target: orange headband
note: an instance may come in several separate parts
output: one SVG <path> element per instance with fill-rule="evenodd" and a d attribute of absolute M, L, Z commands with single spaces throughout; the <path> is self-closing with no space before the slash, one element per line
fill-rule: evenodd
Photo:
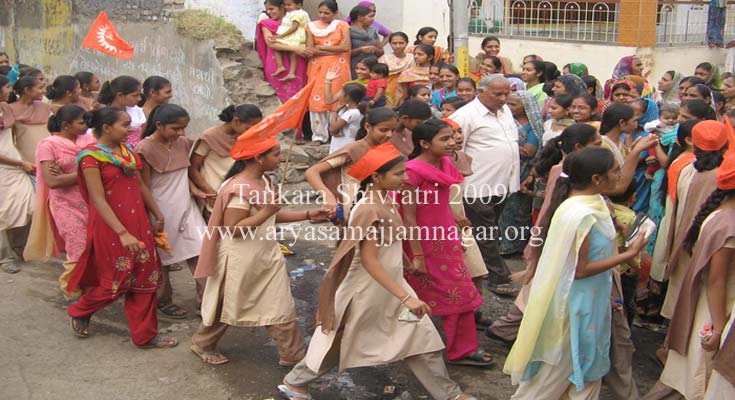
<path fill-rule="evenodd" d="M 707 120 L 697 123 L 692 130 L 692 139 L 696 147 L 705 151 L 716 151 L 722 149 L 728 142 L 728 138 L 729 136 L 727 127 L 721 123 L 716 121 Z"/>
<path fill-rule="evenodd" d="M 372 175 L 376 171 L 390 161 L 401 156 L 397 149 L 389 142 L 373 147 L 348 170 L 348 174 L 361 182 Z"/>
<path fill-rule="evenodd" d="M 447 117 L 448 118 L 443 118 L 440 120 L 450 125 L 450 127 L 454 130 L 460 129 L 461 127 L 457 122 L 452 119 Z"/>
<path fill-rule="evenodd" d="M 717 187 L 722 190 L 731 190 L 735 189 L 735 132 L 730 121 L 729 117 L 725 117 L 725 123 L 729 138 L 729 147 L 725 155 L 722 163 L 718 170 L 716 181 Z"/>
<path fill-rule="evenodd" d="M 279 144 L 279 142 L 274 136 L 266 137 L 259 137 L 255 136 L 245 137 L 241 136 L 232 148 L 230 153 L 233 159 L 238 160 L 246 160 L 251 159 L 266 152 Z"/>

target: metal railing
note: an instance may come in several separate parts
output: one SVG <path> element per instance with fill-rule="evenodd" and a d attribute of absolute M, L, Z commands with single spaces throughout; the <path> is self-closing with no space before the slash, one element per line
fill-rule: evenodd
<path fill-rule="evenodd" d="M 707 44 L 707 35 L 708 15 L 710 4 L 710 0 L 689 1 L 667 0 L 659 0 L 657 23 L 656 40 L 658 46 L 697 45 Z M 724 37 L 726 42 L 735 38 L 735 1 L 728 1 L 727 5 Z"/>
<path fill-rule="evenodd" d="M 554 39 L 568 41 L 600 42 L 614 44 L 617 40 L 618 24 L 617 7 L 620 0 L 588 0 L 566 1 L 534 0 L 472 0 L 471 9 L 469 34 L 484 35 L 493 34 L 503 36 L 513 36 L 525 38 Z"/>

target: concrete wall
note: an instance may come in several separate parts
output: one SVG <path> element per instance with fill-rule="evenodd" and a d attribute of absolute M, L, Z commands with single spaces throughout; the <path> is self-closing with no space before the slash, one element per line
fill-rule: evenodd
<path fill-rule="evenodd" d="M 38 1 L 25 1 L 23 5 L 13 7 L 12 18 L 0 18 L 0 26 L 6 49 L 21 62 L 41 68 L 50 78 L 83 70 L 95 72 L 103 81 L 122 74 L 128 74 L 142 80 L 151 75 L 162 75 L 172 81 L 174 92 L 173 102 L 182 106 L 190 112 L 192 119 L 187 134 L 195 138 L 204 129 L 216 123 L 216 116 L 228 102 L 228 93 L 223 84 L 222 71 L 210 41 L 198 41 L 177 35 L 173 24 L 158 22 L 154 24 L 147 22 L 121 22 L 124 16 L 130 19 L 149 21 L 159 16 L 162 10 L 134 8 L 138 2 L 109 2 L 122 4 L 112 8 L 111 18 L 121 36 L 135 47 L 135 57 L 131 60 L 121 60 L 79 46 L 93 20 L 85 18 L 75 20 L 73 16 L 76 10 L 82 7 L 92 7 L 91 2 L 101 8 L 103 1 L 87 1 L 42 0 Z M 88 15 L 96 15 L 100 8 L 85 10 Z M 162 3 L 153 0 L 149 4 Z"/>
<path fill-rule="evenodd" d="M 255 27 L 258 14 L 264 9 L 262 0 L 185 0 L 185 8 L 196 8 L 205 9 L 211 13 L 221 17 L 236 26 L 247 40 L 254 41 L 255 35 Z"/>

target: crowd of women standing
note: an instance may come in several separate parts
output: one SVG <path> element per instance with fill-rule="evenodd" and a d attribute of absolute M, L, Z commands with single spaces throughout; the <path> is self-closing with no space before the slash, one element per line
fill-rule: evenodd
<path fill-rule="evenodd" d="M 19 259 L 45 261 L 65 253 L 59 288 L 72 302 L 68 309 L 73 334 L 88 338 L 93 314 L 122 297 L 133 343 L 142 348 L 176 347 L 177 339 L 159 335 L 157 317 L 188 318 L 187 311 L 176 304 L 168 272 L 186 263 L 194 277 L 201 321 L 189 347 L 203 362 L 216 365 L 230 361 L 216 346 L 229 326 L 265 327 L 278 347 L 278 365 L 292 368 L 277 391 L 287 399 L 309 399 L 309 384 L 334 367 L 353 368 L 403 361 L 434 399 L 472 399 L 449 376 L 446 364 L 489 368 L 494 358 L 480 346 L 477 332 L 513 344 L 503 368 L 519 386 L 513 399 L 599 398 L 603 379 L 615 399 L 640 399 L 633 375 L 632 325 L 668 327 L 666 339 L 652 357 L 664 367 L 659 382 L 644 398 L 726 399 L 735 396 L 735 337 L 733 333 L 735 210 L 735 77 L 704 61 L 688 76 L 672 69 L 654 86 L 645 78 L 639 57 L 623 57 L 605 82 L 591 76 L 582 62 L 558 66 L 529 54 L 517 65 L 502 55 L 499 38 L 486 37 L 465 78 L 451 63 L 452 54 L 436 45 L 437 29 L 421 28 L 411 45 L 408 35 L 375 22 L 375 3 L 362 2 L 342 21 L 335 1 L 322 1 L 317 21 L 309 21 L 298 0 L 268 0 L 257 28 L 257 46 L 269 82 L 285 102 L 313 79 L 309 98 L 309 127 L 314 144 L 332 142 L 329 155 L 306 171 L 306 179 L 325 201 L 321 207 L 298 211 L 284 210 L 268 174 L 279 167 L 282 152 L 278 140 L 239 136 L 264 118 L 256 105 L 228 106 L 219 115 L 220 122 L 191 140 L 184 135 L 191 118 L 184 108 L 170 103 L 174 89 L 166 78 L 120 76 L 103 82 L 90 72 L 58 76 L 50 83 L 39 69 L 18 65 L 0 70 L 0 185 L 0 265 L 9 274 L 20 271 Z M 499 251 L 504 257 L 522 253 L 528 268 L 514 276 L 523 288 L 497 284 L 490 288 L 501 296 L 518 296 L 508 313 L 493 322 L 480 313 L 489 266 L 461 200 L 466 180 L 484 162 L 463 153 L 470 134 L 451 116 L 469 104 L 488 108 L 488 118 L 512 120 L 518 155 L 518 189 L 498 203 Z M 341 237 L 319 291 L 317 322 L 307 349 L 297 318 L 285 261 L 279 242 L 261 235 L 281 222 L 332 223 L 354 234 Z M 439 228 L 457 235 L 404 239 L 394 234 L 402 228 Z M 428 316 L 440 317 L 444 341 Z M 534 234 L 524 239 L 510 233 L 525 230 Z M 236 230 L 236 235 L 222 235 L 221 226 Z"/>

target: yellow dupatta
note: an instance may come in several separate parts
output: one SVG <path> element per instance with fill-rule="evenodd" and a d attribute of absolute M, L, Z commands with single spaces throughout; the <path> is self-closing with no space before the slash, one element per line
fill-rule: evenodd
<path fill-rule="evenodd" d="M 553 215 L 547 238 L 553 242 L 544 246 L 532 284 L 527 305 L 517 338 L 506 360 L 503 371 L 511 376 L 514 385 L 520 382 L 530 362 L 540 361 L 552 365 L 559 364 L 563 351 L 570 351 L 570 348 L 564 348 L 566 335 L 564 331 L 568 317 L 568 309 L 567 302 L 570 289 L 574 279 L 580 248 L 593 226 L 597 224 L 603 234 L 613 240 L 616 234 L 609 210 L 601 194 L 571 197 L 562 203 Z"/>

